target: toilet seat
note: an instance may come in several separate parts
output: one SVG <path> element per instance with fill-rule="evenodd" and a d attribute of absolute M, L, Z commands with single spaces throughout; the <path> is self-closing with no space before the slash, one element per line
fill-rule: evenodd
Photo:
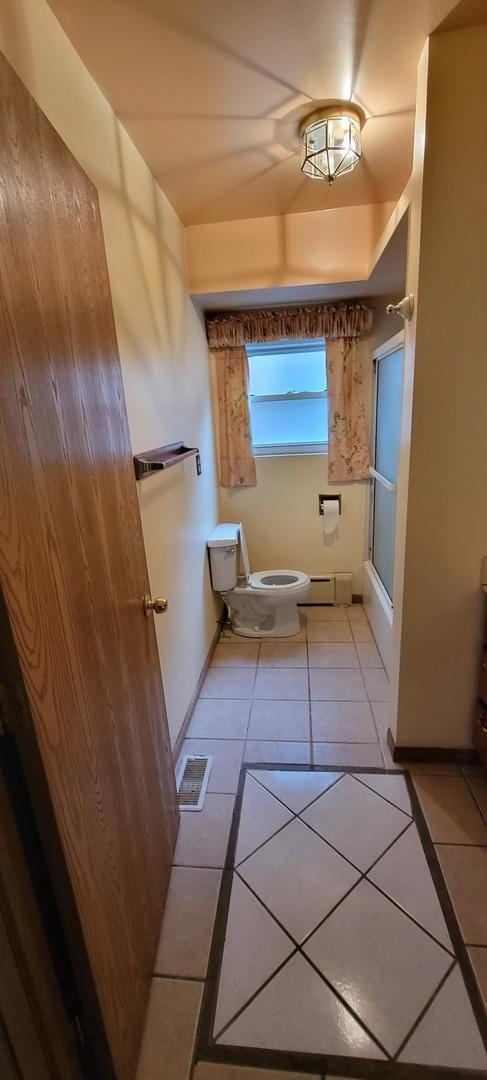
<path fill-rule="evenodd" d="M 279 594 L 287 593 L 291 594 L 310 582 L 308 576 L 304 572 L 293 570 L 269 570 L 251 573 L 248 580 L 248 584 L 252 590 L 266 593 L 279 592 Z"/>
<path fill-rule="evenodd" d="M 242 523 L 238 525 L 241 562 L 247 588 L 262 594 L 292 595 L 304 586 L 309 584 L 309 576 L 301 571 L 284 569 L 260 571 L 252 573 L 250 569 L 250 565 L 244 529 Z"/>

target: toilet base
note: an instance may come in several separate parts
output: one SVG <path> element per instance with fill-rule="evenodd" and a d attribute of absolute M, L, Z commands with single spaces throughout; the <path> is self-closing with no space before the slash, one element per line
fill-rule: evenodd
<path fill-rule="evenodd" d="M 248 622 L 238 621 L 236 614 L 230 608 L 230 619 L 233 632 L 237 635 L 250 638 L 285 637 L 297 635 L 301 628 L 301 623 L 296 601 L 288 604 L 281 604 L 277 607 L 267 612 L 265 617 L 260 617 L 254 613 L 254 618 L 250 617 Z"/>
<path fill-rule="evenodd" d="M 249 638 L 262 639 L 270 637 L 281 638 L 293 636 L 298 633 L 301 628 L 299 624 L 297 629 L 287 630 L 283 630 L 278 627 L 271 630 L 263 630 L 247 628 L 232 625 L 232 630 L 235 635 Z"/>

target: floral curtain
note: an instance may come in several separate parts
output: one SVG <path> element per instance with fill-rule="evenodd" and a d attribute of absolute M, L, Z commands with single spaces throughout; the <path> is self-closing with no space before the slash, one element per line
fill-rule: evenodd
<path fill-rule="evenodd" d="M 327 342 L 328 423 L 329 427 L 328 476 L 330 482 L 338 482 L 362 480 L 369 477 L 369 455 L 367 437 L 362 372 L 357 338 L 345 337 Z"/>
<path fill-rule="evenodd" d="M 217 382 L 219 423 L 220 463 L 220 482 L 222 487 L 250 487 L 256 485 L 256 472 L 251 440 L 248 392 L 248 362 L 245 346 L 220 349 L 214 352 Z"/>

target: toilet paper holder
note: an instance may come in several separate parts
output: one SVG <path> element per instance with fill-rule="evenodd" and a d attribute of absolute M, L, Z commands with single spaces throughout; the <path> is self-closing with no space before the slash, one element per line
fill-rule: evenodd
<path fill-rule="evenodd" d="M 319 513 L 322 517 L 324 514 L 324 508 L 327 502 L 334 502 L 338 501 L 338 508 L 339 516 L 341 516 L 342 506 L 341 502 L 342 498 L 341 494 L 319 494 L 318 498 L 319 500 Z"/>

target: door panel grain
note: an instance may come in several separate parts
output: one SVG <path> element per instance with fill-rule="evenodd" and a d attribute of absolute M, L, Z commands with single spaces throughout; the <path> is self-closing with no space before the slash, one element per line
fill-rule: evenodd
<path fill-rule="evenodd" d="M 1 200 L 0 211 L 0 575 L 47 785 L 117 1077 L 128 1080 L 134 1073 L 177 824 L 174 779 L 153 620 L 143 614 L 142 598 L 149 589 L 97 192 L 4 58 L 0 57 L 0 157 Z"/>
<path fill-rule="evenodd" d="M 0 1015 L 5 1034 L 15 1054 L 21 1077 L 27 1080 L 82 1080 L 74 1029 L 64 1006 L 49 947 L 15 821 L 3 772 L 3 759 L 0 774 Z M 4 744 L 9 737 L 4 736 L 1 741 L 2 759 Z"/>
<path fill-rule="evenodd" d="M 21 1080 L 21 1078 L 15 1060 L 12 1049 L 8 1041 L 6 1032 L 0 1017 L 0 1076 L 2 1076 L 2 1080 Z"/>

